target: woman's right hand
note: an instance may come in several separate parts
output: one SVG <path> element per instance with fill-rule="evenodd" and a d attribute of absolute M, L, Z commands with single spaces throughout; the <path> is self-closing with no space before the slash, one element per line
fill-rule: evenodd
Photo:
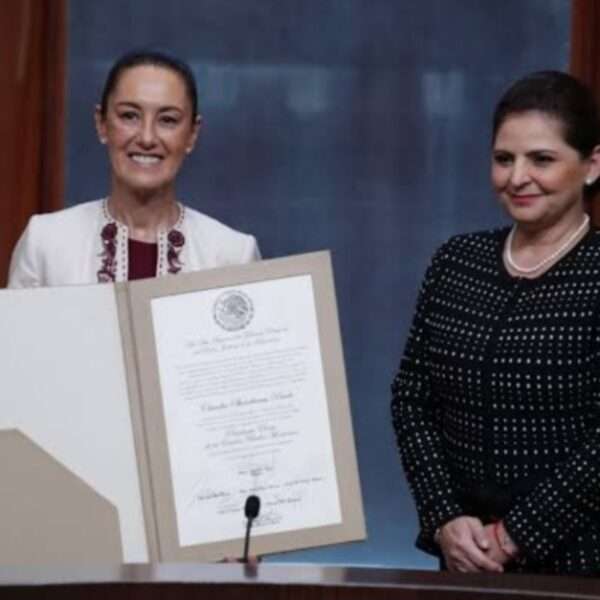
<path fill-rule="evenodd" d="M 468 573 L 485 571 L 492 572 L 503 572 L 503 565 L 487 555 L 490 548 L 490 541 L 482 523 L 478 518 L 467 516 L 461 516 L 450 521 L 440 528 L 438 539 L 447 567 L 449 571 Z"/>

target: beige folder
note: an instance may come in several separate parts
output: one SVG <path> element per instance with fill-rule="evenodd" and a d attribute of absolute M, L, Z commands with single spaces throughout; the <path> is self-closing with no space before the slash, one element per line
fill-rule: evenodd
<path fill-rule="evenodd" d="M 152 311 L 153 300 L 200 290 L 223 289 L 308 274 L 312 284 L 334 460 L 341 515 L 340 523 L 258 536 L 253 542 L 252 551 L 261 554 L 364 539 L 365 528 L 330 258 L 327 251 L 250 264 L 125 284 L 30 290 L 5 290 L 0 292 L 0 380 L 7 386 L 9 401 L 0 406 L 0 428 L 10 446 L 14 464 L 23 466 L 24 480 L 31 473 L 33 490 L 41 478 L 51 483 L 57 504 L 69 506 L 73 521 L 56 519 L 56 528 L 80 530 L 79 519 L 97 512 L 98 518 L 87 524 L 90 535 L 81 537 L 72 532 L 55 545 L 56 555 L 96 560 L 110 555 L 115 561 L 135 562 L 154 561 L 213 560 L 241 554 L 244 530 L 236 539 L 195 545 L 182 545 L 179 538 L 162 393 Z M 33 518 L 32 506 L 16 504 L 14 494 L 3 499 L 10 504 L 16 522 Z M 23 535 L 20 555 L 46 561 L 34 552 L 35 536 Z M 120 544 L 114 544 L 114 513 L 118 514 Z M 0 479 L 11 465 L 0 462 Z M 56 530 L 48 529 L 46 538 L 59 536 Z M 23 432 L 17 443 L 13 429 Z M 5 541 L 0 535 L 0 554 Z"/>
<path fill-rule="evenodd" d="M 0 472 L 3 476 L 0 491 L 0 564 L 4 566 L 58 564 L 70 566 L 85 563 L 108 563 L 122 559 L 122 554 L 118 514 L 115 507 L 24 435 L 16 430 L 0 430 Z"/>

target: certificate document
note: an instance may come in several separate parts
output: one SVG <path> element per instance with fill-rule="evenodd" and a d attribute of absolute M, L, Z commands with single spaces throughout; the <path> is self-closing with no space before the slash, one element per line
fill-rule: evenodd
<path fill-rule="evenodd" d="M 137 379 L 130 378 L 130 388 L 139 401 L 133 403 L 136 445 L 144 503 L 150 549 L 163 560 L 213 560 L 242 554 L 245 525 L 244 504 L 249 495 L 259 496 L 262 506 L 253 528 L 252 553 L 262 554 L 364 539 L 365 528 L 330 257 L 327 251 L 132 283 L 127 286 L 128 318 L 123 326 L 126 354 Z"/>
<path fill-rule="evenodd" d="M 198 291 L 152 299 L 152 312 L 179 537 L 181 547 L 239 538 L 244 528 L 244 503 L 249 494 L 261 498 L 261 512 L 254 525 L 254 536 L 339 524 L 341 515 L 313 287 L 311 275 L 299 275 L 240 285 Z"/>

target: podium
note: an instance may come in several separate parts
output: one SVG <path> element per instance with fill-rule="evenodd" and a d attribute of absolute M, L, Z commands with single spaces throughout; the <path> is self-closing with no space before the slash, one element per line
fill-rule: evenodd
<path fill-rule="evenodd" d="M 243 598 L 249 600 L 506 600 L 558 599 L 583 600 L 600 599 L 600 579 L 546 576 L 479 574 L 469 575 L 437 572 L 371 568 L 322 567 L 311 565 L 290 565 L 262 564 L 257 567 L 237 564 L 186 564 L 131 565 L 69 569 L 14 569 L 0 568 L 0 597 L 22 600 L 43 598 L 47 600 L 104 599 L 182 600 L 204 598 L 212 600 L 231 600 Z"/>

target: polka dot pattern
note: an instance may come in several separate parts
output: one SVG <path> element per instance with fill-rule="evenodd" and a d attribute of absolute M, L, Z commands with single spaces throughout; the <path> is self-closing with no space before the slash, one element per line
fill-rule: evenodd
<path fill-rule="evenodd" d="M 502 250 L 508 229 L 454 237 L 436 253 L 422 285 L 415 316 L 400 367 L 392 385 L 392 416 L 403 466 L 418 509 L 421 531 L 416 545 L 429 552 L 438 553 L 432 536 L 440 525 L 466 512 L 461 503 L 465 489 L 492 484 L 512 492 L 511 505 L 503 520 L 522 553 L 515 570 L 555 573 L 600 573 L 600 251 L 600 233 L 590 232 L 574 249 L 543 275 L 535 279 L 512 278 L 502 264 Z"/>

